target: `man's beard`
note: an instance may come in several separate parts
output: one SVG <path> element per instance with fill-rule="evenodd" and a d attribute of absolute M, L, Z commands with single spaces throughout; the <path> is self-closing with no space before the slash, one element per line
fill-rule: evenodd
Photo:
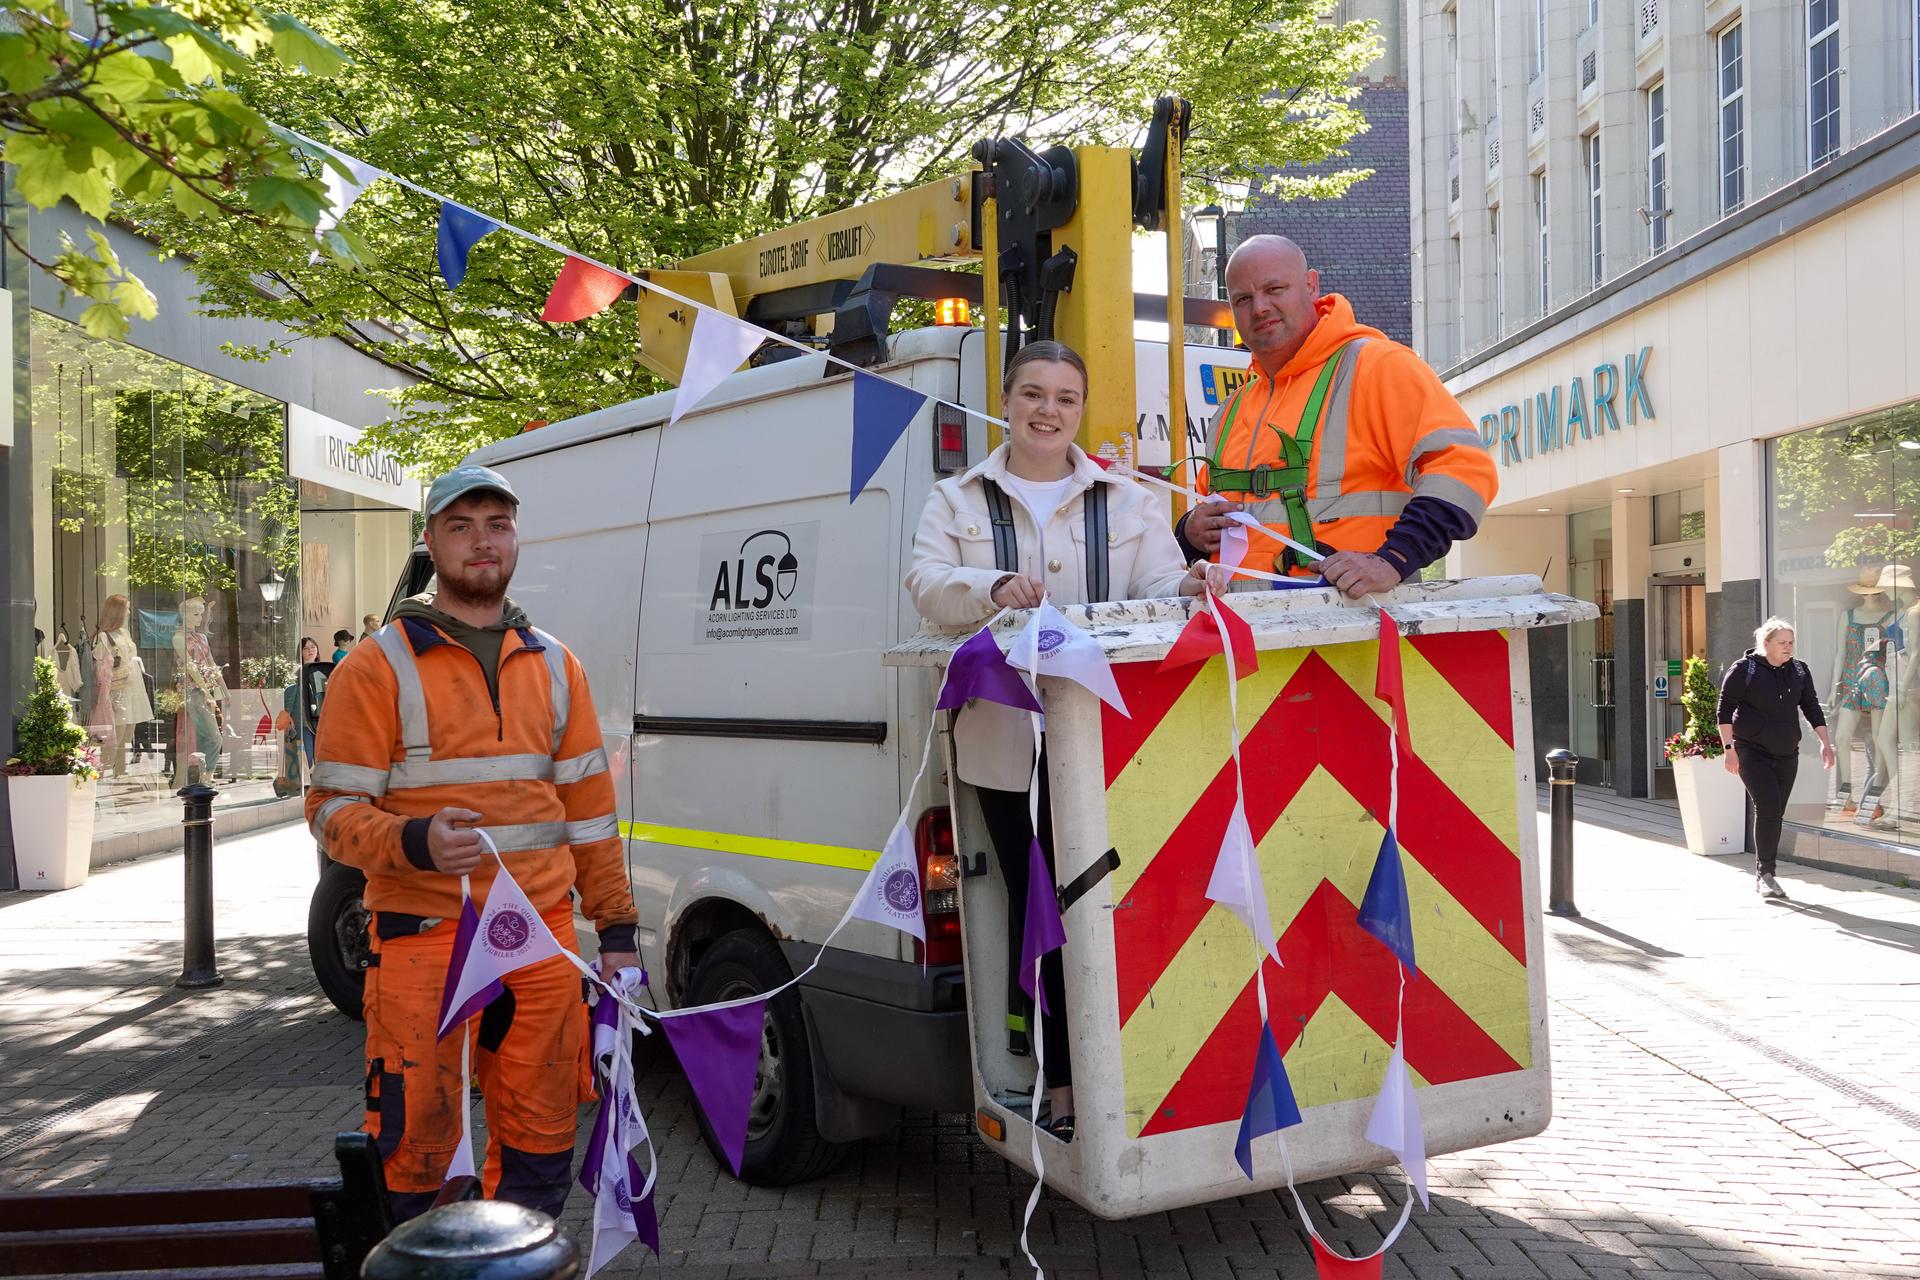
<path fill-rule="evenodd" d="M 492 579 L 492 583 L 478 583 L 443 572 L 439 573 L 436 589 L 437 594 L 465 607 L 479 609 L 489 609 L 503 604 L 511 577 L 511 569 L 485 576 Z"/>

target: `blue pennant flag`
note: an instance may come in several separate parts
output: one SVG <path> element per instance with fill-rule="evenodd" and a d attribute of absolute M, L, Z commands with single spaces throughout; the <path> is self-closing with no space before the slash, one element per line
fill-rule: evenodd
<path fill-rule="evenodd" d="M 928 399 L 926 395 L 885 379 L 857 371 L 854 375 L 853 415 L 854 419 L 849 500 L 853 502 L 878 470 L 906 428 Z"/>
<path fill-rule="evenodd" d="M 1282 1057 L 1270 1025 L 1263 1023 L 1248 1096 L 1234 1148 L 1236 1158 L 1246 1177 L 1253 1178 L 1251 1147 L 1253 1140 L 1301 1123 L 1302 1119 L 1286 1073 Z"/>
<path fill-rule="evenodd" d="M 500 228 L 498 224 L 477 213 L 451 202 L 443 202 L 440 211 L 437 241 L 437 262 L 450 291 L 459 287 L 466 273 L 469 251 L 480 239 Z"/>
<path fill-rule="evenodd" d="M 1405 968 L 1409 979 L 1417 975 L 1413 938 L 1413 930 L 1407 887 L 1395 834 L 1391 826 L 1384 834 L 1373 871 L 1357 915 L 1358 924 L 1392 950 Z"/>

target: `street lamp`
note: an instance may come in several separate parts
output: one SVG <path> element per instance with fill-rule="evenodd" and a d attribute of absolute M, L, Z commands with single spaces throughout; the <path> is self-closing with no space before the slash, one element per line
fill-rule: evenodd
<path fill-rule="evenodd" d="M 267 607 L 269 621 L 278 622 L 276 607 L 283 595 L 287 584 L 285 579 L 280 576 L 275 568 L 270 565 L 266 576 L 257 584 L 263 601 Z"/>
<path fill-rule="evenodd" d="M 1221 204 L 1212 203 L 1196 211 L 1193 215 L 1196 243 L 1204 245 L 1211 240 L 1214 254 L 1214 298 L 1223 302 L 1226 298 L 1225 274 L 1227 215 Z M 1216 329 L 1216 345 L 1227 345 L 1228 339 L 1225 331 Z"/>

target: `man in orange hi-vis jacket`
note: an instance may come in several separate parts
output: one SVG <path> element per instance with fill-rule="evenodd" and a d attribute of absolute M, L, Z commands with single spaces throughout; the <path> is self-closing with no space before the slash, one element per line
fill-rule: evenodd
<path fill-rule="evenodd" d="M 1475 533 L 1497 491 L 1496 466 L 1464 411 L 1432 370 L 1409 349 L 1358 323 L 1345 297 L 1321 292 L 1299 246 L 1281 236 L 1259 235 L 1245 240 L 1231 256 L 1226 273 L 1229 300 L 1240 335 L 1253 356 L 1252 374 L 1217 415 L 1205 461 L 1192 479 L 1197 491 L 1232 499 L 1202 503 L 1183 518 L 1175 531 L 1189 556 L 1217 556 L 1228 512 L 1243 511 L 1327 557 L 1312 569 L 1276 538 L 1251 530 L 1245 567 L 1288 573 L 1318 572 L 1353 599 L 1398 585 Z M 1242 589 L 1263 584 L 1240 578 Z"/>
<path fill-rule="evenodd" d="M 490 1132 L 482 1177 L 485 1194 L 559 1216 L 568 1191 L 578 1104 L 593 1096 L 587 1018 L 579 973 L 557 955 L 507 975 L 504 992 L 461 1031 L 435 1039 L 461 902 L 460 876 L 470 875 L 475 901 L 483 906 L 499 866 L 475 828 L 484 828 L 530 901 L 563 946 L 574 946 L 572 892 L 598 930 L 601 974 L 637 964 L 635 911 L 616 816 L 614 790 L 584 670 L 564 644 L 536 628 L 505 595 L 517 561 L 517 498 L 502 475 L 469 465 L 436 479 L 428 494 L 425 537 L 437 576 L 437 591 L 402 603 L 392 622 L 350 653 L 331 675 L 306 807 L 310 828 L 331 857 L 365 872 L 374 957 L 366 979 L 366 1131 L 376 1138 L 398 1218 L 422 1213 L 442 1185 L 462 1128 L 462 1034 L 473 1036 Z"/>

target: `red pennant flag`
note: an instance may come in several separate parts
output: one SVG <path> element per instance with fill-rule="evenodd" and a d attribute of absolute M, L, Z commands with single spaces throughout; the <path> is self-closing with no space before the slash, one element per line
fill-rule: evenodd
<path fill-rule="evenodd" d="M 541 319 L 551 322 L 572 322 L 586 319 L 604 310 L 616 300 L 630 283 L 625 277 L 578 258 L 569 257 L 553 286 L 542 313 Z"/>
<path fill-rule="evenodd" d="M 1384 1250 L 1369 1257 L 1361 1259 L 1350 1259 L 1335 1253 L 1316 1236 L 1311 1239 L 1319 1280 L 1381 1280 L 1383 1272 Z"/>
<path fill-rule="evenodd" d="M 1402 673 L 1401 642 L 1397 626 L 1384 608 L 1379 611 L 1379 646 L 1374 697 L 1392 707 L 1401 751 L 1410 751 L 1410 742 Z"/>
<path fill-rule="evenodd" d="M 1205 660 L 1224 651 L 1219 629 L 1210 610 L 1197 610 L 1183 629 L 1158 670 L 1167 671 Z M 1231 641 L 1236 678 L 1243 679 L 1258 670 L 1258 658 L 1250 625 L 1216 596 L 1215 600 Z"/>

